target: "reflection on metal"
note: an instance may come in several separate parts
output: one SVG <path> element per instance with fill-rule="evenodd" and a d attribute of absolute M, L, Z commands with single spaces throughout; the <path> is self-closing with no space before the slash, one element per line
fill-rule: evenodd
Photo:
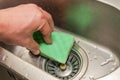
<path fill-rule="evenodd" d="M 102 66 L 109 64 L 110 62 L 114 62 L 114 58 L 113 57 L 109 57 L 111 58 L 105 60 L 105 62 L 102 62 L 101 65 Z"/>

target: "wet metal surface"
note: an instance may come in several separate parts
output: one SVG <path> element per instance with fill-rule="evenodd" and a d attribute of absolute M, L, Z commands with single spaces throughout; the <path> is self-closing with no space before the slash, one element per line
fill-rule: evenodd
<path fill-rule="evenodd" d="M 104 77 L 108 75 L 110 76 L 102 80 L 109 80 L 112 78 L 111 76 L 114 76 L 113 80 L 114 80 L 116 75 L 118 75 L 118 72 L 114 71 L 119 67 L 120 51 L 120 35 L 119 37 L 120 31 L 120 23 L 120 11 L 110 6 L 94 0 L 62 0 L 58 1 L 54 0 L 0 0 L 0 9 L 5 8 L 18 5 L 18 4 L 27 3 L 34 3 L 40 6 L 47 11 L 51 13 L 54 19 L 56 27 L 57 26 L 63 28 L 87 39 L 84 39 L 75 35 L 76 41 L 79 46 L 85 50 L 86 53 L 88 58 L 88 62 L 87 60 L 84 61 L 88 64 L 83 66 L 87 67 L 87 69 L 85 73 L 84 71 L 85 69 L 78 74 L 79 75 L 84 75 L 82 76 L 77 76 L 76 80 L 80 79 L 81 80 L 95 80 Z M 36 57 L 29 54 L 29 51 L 22 47 L 18 46 L 11 46 L 0 43 L 0 47 L 1 46 L 8 50 L 8 51 L 5 50 L 1 48 L 0 53 L 10 54 L 8 55 L 3 55 L 5 54 L 0 55 L 0 62 L 7 65 L 8 70 L 13 69 L 19 73 L 25 78 L 28 78 L 34 80 L 36 80 L 40 77 L 38 75 L 31 74 L 31 72 L 35 72 L 33 70 L 29 70 L 30 69 L 33 69 L 39 73 L 43 72 L 42 73 L 43 77 L 44 75 L 44 74 L 50 77 L 49 79 L 52 78 L 49 74 L 43 73 L 45 72 L 40 70 L 43 68 L 42 63 L 44 58 L 40 57 Z M 20 67 L 22 65 L 27 65 L 25 64 L 30 65 L 28 71 L 24 66 Z M 21 65 L 20 64 L 16 65 L 12 63 L 18 61 L 16 60 L 21 61 Z M 16 61 L 9 57 L 13 54 L 14 56 L 15 57 Z M 97 45 L 100 44 L 105 46 L 109 48 L 107 48 Z M 94 41 L 99 44 L 95 44 L 88 39 Z M 111 75 L 111 73 L 116 72 L 115 75 Z M 70 14 L 74 12 L 75 15 L 70 16 L 72 15 Z M 46 77 L 40 78 L 46 80 Z M 10 74 L 14 75 L 11 71 Z M 11 63 L 10 60 L 14 60 Z M 25 71 L 22 72 L 23 68 Z M 14 76 L 11 78 L 15 79 Z M 79 14 L 79 13 L 83 15 L 79 15 Z M 34 79 L 32 76 L 34 75 Z M 83 19 L 86 18 L 86 20 Z M 54 79 L 58 80 L 55 78 L 54 78 Z"/>
<path fill-rule="evenodd" d="M 75 42 L 76 42 L 78 46 L 75 47 L 78 47 L 74 49 L 79 50 L 80 53 L 76 53 L 81 55 L 81 64 L 77 66 L 82 66 L 79 72 L 79 73 L 76 74 L 73 78 L 73 80 L 77 80 L 81 79 L 86 80 L 91 80 L 89 79 L 93 80 L 98 79 L 107 75 L 111 73 L 119 67 L 119 61 L 115 54 L 114 53 L 108 49 L 104 47 L 82 38 L 75 35 L 73 35 L 75 38 Z M 38 57 L 31 55 L 27 49 L 19 46 L 11 46 L 11 48 L 9 48 L 10 46 L 3 44 L 1 44 L 2 46 L 3 47 L 9 51 L 13 53 L 10 53 L 10 54 L 15 56 L 12 56 L 16 58 L 10 59 L 12 58 L 8 56 L 10 55 L 6 55 L 8 57 L 4 57 L 5 55 L 3 55 L 1 59 L 1 63 L 6 64 L 9 69 L 13 69 L 17 71 L 18 73 L 23 74 L 24 74 L 23 77 L 27 78 L 31 79 L 29 78 L 33 79 L 34 75 L 34 73 L 32 78 L 31 73 L 33 72 L 29 73 L 30 71 L 25 73 L 25 71 L 19 71 L 20 65 L 18 68 L 19 61 L 18 62 L 17 60 L 21 59 L 23 62 L 20 61 L 22 66 L 21 68 L 27 66 L 23 63 L 27 63 L 26 62 L 30 64 L 29 66 L 34 66 L 34 68 L 39 68 L 41 71 L 41 69 L 46 70 L 44 69 L 46 64 L 47 63 L 45 63 L 47 59 L 40 56 Z M 13 59 L 16 59 L 17 62 L 18 64 L 13 64 Z M 3 53 L 1 48 L 0 52 L 1 51 L 0 53 L 6 54 L 4 51 Z M 45 75 L 43 74 L 50 76 L 50 74 L 41 73 L 41 74 Z M 68 70 L 68 74 L 69 72 L 69 71 L 72 69 Z M 59 74 L 58 70 L 57 73 L 58 74 Z M 11 49 L 12 47 L 12 51 Z M 37 76 L 36 79 L 37 80 Z M 6 61 L 3 61 L 4 60 Z"/>
<path fill-rule="evenodd" d="M 27 3 L 34 3 L 40 6 L 47 11 L 51 13 L 54 19 L 55 23 L 55 25 L 62 28 L 70 31 L 86 38 L 94 41 L 100 44 L 104 45 L 108 47 L 112 50 L 115 51 L 118 56 L 119 56 L 120 50 L 120 36 L 117 34 L 120 34 L 120 23 L 119 25 L 120 19 L 120 11 L 119 11 L 111 6 L 105 4 L 94 0 L 63 0 L 59 1 L 53 0 L 11 0 L 0 0 L 0 9 L 5 8 L 18 5 L 18 4 Z M 85 11 L 88 6 L 89 8 L 89 9 L 87 9 L 88 14 L 86 15 L 90 15 L 94 17 L 90 18 L 91 20 L 88 25 L 83 25 L 82 27 L 73 22 L 72 25 L 70 21 L 65 17 L 69 15 L 67 12 L 70 10 L 68 9 L 73 9 L 74 7 L 78 8 L 78 7 L 81 8 L 81 7 L 85 9 Z M 85 29 L 81 28 L 83 27 L 87 27 Z M 79 23 L 83 24 L 81 23 L 85 21 L 83 21 Z M 77 5 L 79 6 L 77 7 L 75 6 Z M 77 17 L 79 18 L 78 14 Z M 81 6 L 78 5 L 83 5 Z M 90 11 L 89 10 L 90 8 Z"/>

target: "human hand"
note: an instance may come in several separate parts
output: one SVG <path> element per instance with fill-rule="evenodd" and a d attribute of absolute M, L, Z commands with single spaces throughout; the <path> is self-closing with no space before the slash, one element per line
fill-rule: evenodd
<path fill-rule="evenodd" d="M 52 30 L 53 32 L 54 26 L 54 25 L 51 15 L 45 11 L 41 8 L 34 4 L 25 4 L 21 5 L 14 7 L 9 8 L 0 10 L 0 41 L 1 41 L 7 44 L 14 45 L 18 45 L 23 46 L 30 50 L 31 51 L 36 55 L 40 53 L 39 46 L 34 40 L 33 38 L 33 34 L 34 32 L 39 31 L 41 32 L 46 43 L 52 43 L 52 41 L 50 37 Z"/>

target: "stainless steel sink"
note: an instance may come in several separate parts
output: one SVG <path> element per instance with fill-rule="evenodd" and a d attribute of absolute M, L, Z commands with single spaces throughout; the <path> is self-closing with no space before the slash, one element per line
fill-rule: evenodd
<path fill-rule="evenodd" d="M 75 39 L 75 42 L 73 47 L 67 60 L 66 65 L 67 66 L 65 70 L 61 70 L 60 67 L 61 64 L 43 57 L 39 56 L 35 56 L 30 53 L 26 48 L 19 46 L 15 46 L 7 45 L 3 43 L 0 43 L 0 62 L 1 64 L 0 69 L 2 72 L 0 71 L 0 77 L 3 77 L 4 80 L 15 80 L 66 80 L 118 80 L 120 72 L 119 64 L 120 54 L 120 43 L 119 41 L 120 37 L 118 34 L 120 33 L 118 29 L 120 29 L 119 26 L 120 14 L 119 10 L 113 7 L 112 7 L 108 5 L 113 5 L 111 4 L 107 5 L 97 1 L 88 0 L 84 0 L 78 1 L 80 0 L 71 1 L 73 0 L 67 1 L 69 0 L 63 1 L 56 1 L 52 0 L 52 1 L 48 0 L 48 1 L 44 0 L 38 1 L 40 0 L 32 1 L 34 0 L 26 1 L 19 1 L 15 0 L 11 1 L 7 0 L 1 0 L 0 3 L 0 8 L 4 8 L 17 5 L 22 3 L 26 3 L 31 2 L 35 3 L 42 7 L 52 14 L 55 21 L 56 29 L 56 31 L 60 31 L 73 35 Z M 78 3 L 82 5 L 86 5 L 92 9 L 93 9 L 94 6 L 94 14 L 97 14 L 94 23 L 89 24 L 90 27 L 86 29 L 79 28 L 70 24 L 66 21 L 65 13 L 67 9 L 65 8 L 68 7 L 73 6 L 74 4 L 78 5 Z M 59 6 L 57 5 L 62 5 L 64 6 Z M 5 75 L 2 74 L 4 73 Z M 2 76 L 7 76 L 5 77 Z"/>
<path fill-rule="evenodd" d="M 18 73 L 20 77 L 21 76 L 22 76 L 20 79 L 38 80 L 43 80 L 48 79 L 53 80 L 56 78 L 56 80 L 59 79 L 66 80 L 70 79 L 77 80 L 81 79 L 86 80 L 92 80 L 98 79 L 107 75 L 111 73 L 119 67 L 119 62 L 118 57 L 115 56 L 113 52 L 108 49 L 85 39 L 72 34 L 75 38 L 75 42 L 68 59 L 66 63 L 67 67 L 68 68 L 64 71 L 61 70 L 59 66 L 60 64 L 54 61 L 49 60 L 40 56 L 34 56 L 25 48 L 18 46 L 9 46 L 2 43 L 1 44 L 2 47 L 0 49 L 1 56 L 0 57 L 0 61 L 2 64 L 4 66 L 10 70 L 13 70 L 14 74 L 13 72 L 12 74 L 15 77 L 12 76 L 11 78 L 15 78 Z M 56 29 L 58 30 L 63 32 L 64 31 L 60 29 Z M 46 76 L 50 76 L 50 79 L 49 77 L 46 79 L 45 75 Z M 11 75 L 9 71 L 7 72 Z M 70 34 L 72 33 L 67 32 Z M 36 78 L 35 76 L 36 74 Z"/>

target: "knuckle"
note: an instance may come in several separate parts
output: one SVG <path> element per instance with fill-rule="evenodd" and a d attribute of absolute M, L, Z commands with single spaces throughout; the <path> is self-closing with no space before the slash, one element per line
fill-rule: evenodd
<path fill-rule="evenodd" d="M 37 19 L 45 21 L 46 19 L 45 15 L 40 11 L 38 10 L 36 10 L 36 16 L 35 16 Z"/>
<path fill-rule="evenodd" d="M 31 3 L 29 4 L 28 5 L 28 6 L 36 8 L 37 7 L 39 7 L 35 4 Z"/>
<path fill-rule="evenodd" d="M 46 20 L 46 18 L 44 14 L 42 12 L 41 17 L 41 18 Z"/>
<path fill-rule="evenodd" d="M 42 34 L 45 36 L 50 35 L 52 31 L 50 30 L 52 29 L 48 29 Z"/>
<path fill-rule="evenodd" d="M 41 19 L 45 19 L 46 21 L 46 17 L 42 12 L 41 10 L 40 12 L 37 8 L 36 14 L 37 12 L 37 17 Z"/>
<path fill-rule="evenodd" d="M 41 20 L 41 19 L 44 20 L 45 18 L 43 17 L 45 17 L 42 13 L 38 12 L 36 16 L 37 18 Z"/>
<path fill-rule="evenodd" d="M 48 18 L 51 19 L 52 19 L 52 15 L 48 13 Z"/>

